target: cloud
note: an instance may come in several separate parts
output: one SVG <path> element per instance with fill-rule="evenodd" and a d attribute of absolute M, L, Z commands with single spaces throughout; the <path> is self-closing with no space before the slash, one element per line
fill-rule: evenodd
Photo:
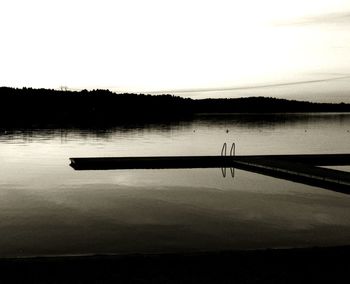
<path fill-rule="evenodd" d="M 228 87 L 218 88 L 210 88 L 184 89 L 170 90 L 166 90 L 151 92 L 152 93 L 185 93 L 204 92 L 227 91 L 236 91 L 245 90 L 260 89 L 276 87 L 299 85 L 318 83 L 327 82 L 346 79 L 350 79 L 350 75 L 344 75 L 344 76 L 324 78 L 324 79 L 307 80 L 301 81 L 285 82 L 281 83 L 265 84 L 249 86 Z"/>
<path fill-rule="evenodd" d="M 310 16 L 305 17 L 293 20 L 292 20 L 281 21 L 273 24 L 276 26 L 295 26 L 316 25 L 329 25 L 350 24 L 350 11 L 346 11 L 344 12 L 330 13 L 326 14 Z"/>

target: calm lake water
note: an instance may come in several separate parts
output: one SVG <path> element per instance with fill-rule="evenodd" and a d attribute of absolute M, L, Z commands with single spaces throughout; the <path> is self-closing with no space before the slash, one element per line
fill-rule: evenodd
<path fill-rule="evenodd" d="M 130 170 L 94 171 L 74 171 L 69 165 L 69 157 L 110 156 L 208 155 L 219 155 L 223 142 L 236 142 L 236 154 L 350 153 L 350 114 L 320 114 L 230 115 L 202 115 L 191 121 L 166 124 L 138 125 L 101 130 L 75 129 L 37 129 L 30 130 L 0 129 L 0 257 L 44 255 L 73 255 L 78 254 L 187 252 L 240 249 L 316 246 L 350 245 L 350 195 L 243 171 L 235 169 L 233 178 L 228 168 L 226 178 L 222 176 L 221 169 Z M 341 167 L 348 172 L 349 167 Z"/>

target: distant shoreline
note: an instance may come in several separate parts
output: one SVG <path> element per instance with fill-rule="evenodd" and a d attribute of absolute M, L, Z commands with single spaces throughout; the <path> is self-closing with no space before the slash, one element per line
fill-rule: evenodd
<path fill-rule="evenodd" d="M 24 88 L 20 89 L 0 87 L 0 96 L 1 107 L 0 116 L 0 127 L 14 125 L 26 127 L 34 124 L 47 125 L 67 125 L 94 124 L 98 125 L 121 124 L 131 122 L 158 122 L 175 121 L 185 119 L 190 119 L 199 114 L 263 114 L 312 113 L 328 112 L 333 113 L 350 113 L 350 104 L 342 103 L 318 103 L 263 97 L 253 97 L 233 99 L 204 99 L 196 100 L 170 95 L 151 95 L 123 93 L 119 94 L 106 90 L 96 90 L 90 91 L 84 90 L 79 92 L 71 91 L 61 91 L 46 89 L 40 89 Z"/>

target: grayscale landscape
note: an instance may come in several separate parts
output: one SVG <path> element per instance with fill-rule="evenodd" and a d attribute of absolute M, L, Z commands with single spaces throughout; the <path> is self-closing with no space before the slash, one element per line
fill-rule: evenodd
<path fill-rule="evenodd" d="M 348 282 L 350 265 L 346 260 L 350 255 L 350 42 L 348 30 L 350 22 L 350 5 L 345 1 L 195 1 L 68 1 L 12 0 L 0 4 L 0 24 L 3 28 L 0 52 L 0 283 L 344 283 Z"/>

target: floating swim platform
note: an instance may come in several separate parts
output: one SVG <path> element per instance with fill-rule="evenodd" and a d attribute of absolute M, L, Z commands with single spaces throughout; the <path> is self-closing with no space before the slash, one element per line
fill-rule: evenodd
<path fill-rule="evenodd" d="M 332 169 L 322 168 L 319 166 L 337 166 L 350 165 L 350 154 L 299 154 L 297 155 L 270 155 L 212 156 L 163 156 L 141 157 L 98 157 L 70 158 L 71 163 L 70 166 L 76 170 L 112 170 L 135 169 L 169 169 L 192 168 L 235 168 L 293 181 L 346 193 L 350 193 L 350 173 Z"/>

